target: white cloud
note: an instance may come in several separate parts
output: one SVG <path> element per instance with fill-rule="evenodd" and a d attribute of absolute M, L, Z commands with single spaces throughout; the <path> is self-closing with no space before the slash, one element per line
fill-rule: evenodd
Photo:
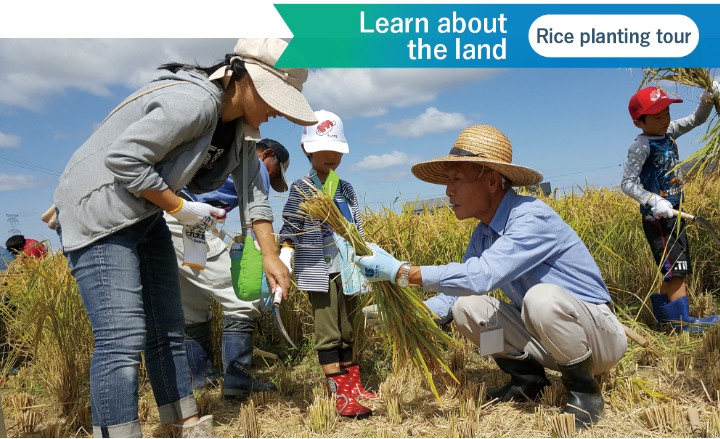
<path fill-rule="evenodd" d="M 427 134 L 464 129 L 473 123 L 466 119 L 464 115 L 460 113 L 448 113 L 442 112 L 433 107 L 428 107 L 425 112 L 412 119 L 404 119 L 396 123 L 383 123 L 376 126 L 375 128 L 383 129 L 388 136 L 403 137 L 420 137 Z"/>
<path fill-rule="evenodd" d="M 357 116 L 369 117 L 383 115 L 392 107 L 401 108 L 433 101 L 440 92 L 456 88 L 469 83 L 487 80 L 503 71 L 496 69 L 320 69 L 311 72 L 303 92 L 315 110 L 324 109 L 335 112 L 342 118 Z"/>
<path fill-rule="evenodd" d="M 19 146 L 20 142 L 20 137 L 16 135 L 11 135 L 0 132 L 0 148 L 5 147 L 15 147 Z"/>
<path fill-rule="evenodd" d="M 99 96 L 111 96 L 110 86 L 121 85 L 134 89 L 146 83 L 159 65 L 168 62 L 198 63 L 204 66 L 213 64 L 233 49 L 236 39 L 199 39 L 0 39 L 0 103 L 38 111 L 49 97 L 64 94 L 67 89 L 76 89 Z"/>
<path fill-rule="evenodd" d="M 41 185 L 41 181 L 31 175 L 23 174 L 0 174 L 0 192 L 5 192 L 23 189 L 33 188 Z"/>
<path fill-rule="evenodd" d="M 397 151 L 393 151 L 391 154 L 374 155 L 370 155 L 366 157 L 359 162 L 351 166 L 351 171 L 372 171 L 384 169 L 395 166 L 406 164 L 415 163 L 421 160 L 419 157 L 413 156 Z"/>

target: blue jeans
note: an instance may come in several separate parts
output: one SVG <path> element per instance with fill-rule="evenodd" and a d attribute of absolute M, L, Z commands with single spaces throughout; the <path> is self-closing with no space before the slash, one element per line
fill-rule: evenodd
<path fill-rule="evenodd" d="M 184 318 L 181 302 L 177 261 L 170 232 L 161 213 L 116 232 L 86 247 L 67 253 L 68 264 L 76 281 L 93 329 L 95 343 L 90 372 L 91 398 L 94 437 L 137 437 L 141 435 L 138 417 L 138 372 L 141 358 L 140 353 L 144 352 L 148 378 L 152 387 L 162 423 L 170 423 L 197 414 L 197 407 L 193 396 L 184 342 Z"/>

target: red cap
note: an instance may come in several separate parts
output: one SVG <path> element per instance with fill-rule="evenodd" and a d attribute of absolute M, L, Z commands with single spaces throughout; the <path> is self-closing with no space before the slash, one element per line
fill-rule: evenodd
<path fill-rule="evenodd" d="M 660 89 L 654 86 L 650 86 L 640 90 L 630 98 L 628 109 L 633 120 L 637 120 L 640 116 L 650 114 L 655 114 L 660 112 L 667 108 L 670 104 L 684 102 L 680 99 L 671 99 Z"/>
<path fill-rule="evenodd" d="M 30 255 L 34 257 L 39 259 L 45 257 L 48 252 L 46 246 L 36 240 L 30 238 L 26 238 L 26 242 L 23 250 Z"/>

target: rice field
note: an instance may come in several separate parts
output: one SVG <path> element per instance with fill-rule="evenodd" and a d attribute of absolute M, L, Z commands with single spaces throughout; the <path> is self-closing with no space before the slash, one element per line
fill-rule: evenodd
<path fill-rule="evenodd" d="M 566 397 L 557 372 L 547 372 L 552 384 L 537 403 L 494 403 L 483 400 L 484 388 L 502 384 L 508 379 L 489 358 L 480 357 L 476 348 L 450 325 L 441 328 L 459 341 L 459 346 L 442 351 L 459 384 L 443 371 L 433 375 L 440 399 L 435 398 L 423 375 L 393 363 L 392 348 L 371 328 L 363 328 L 362 314 L 358 312 L 355 350 L 365 386 L 381 393 L 382 399 L 366 403 L 375 413 L 361 422 L 337 417 L 324 387 L 324 377 L 313 349 L 313 324 L 307 296 L 294 290 L 282 308 L 283 323 L 299 349 L 289 350 L 268 314 L 260 320 L 255 337 L 256 347 L 279 355 L 277 362 L 256 356 L 254 372 L 261 379 L 272 379 L 278 386 L 279 392 L 255 395 L 246 401 L 224 400 L 219 389 L 207 389 L 196 394 L 200 412 L 213 414 L 218 437 L 628 437 L 720 437 L 720 326 L 699 335 L 672 332 L 667 328 L 655 329 L 648 296 L 658 290 L 661 278 L 643 234 L 637 204 L 619 191 L 586 187 L 544 198 L 577 232 L 595 258 L 614 299 L 620 320 L 651 341 L 646 349 L 630 341 L 626 355 L 614 369 L 600 377 L 606 404 L 606 416 L 590 430 L 578 431 L 559 413 Z M 0 365 L 0 389 L 6 429 L 10 437 L 88 437 L 92 431 L 89 404 L 89 365 L 92 348 L 92 333 L 73 279 L 61 254 L 55 254 L 45 260 L 26 259 L 0 274 L 0 294 L 9 297 L 9 304 L 0 308 L 0 340 L 4 359 Z M 448 208 L 415 215 L 384 210 L 364 213 L 366 236 L 398 257 L 422 266 L 461 260 L 475 221 L 458 222 Z M 720 312 L 720 248 L 706 231 L 691 223 L 688 228 L 694 272 L 688 284 L 692 316 Z M 686 187 L 687 202 L 682 209 L 704 217 L 720 230 L 720 183 L 707 181 Z M 169 432 L 160 423 L 150 386 L 141 367 L 139 415 L 145 436 L 168 436 Z M 221 320 L 217 311 L 214 315 L 215 343 L 220 344 Z M 5 377 L 12 367 L 20 368 L 16 375 Z M 491 292 L 502 300 L 503 293 Z"/>

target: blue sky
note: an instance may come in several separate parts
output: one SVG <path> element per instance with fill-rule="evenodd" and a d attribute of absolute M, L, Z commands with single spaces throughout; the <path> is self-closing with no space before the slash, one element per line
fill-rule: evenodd
<path fill-rule="evenodd" d="M 336 112 L 343 120 L 350 151 L 338 169 L 340 176 L 353 184 L 362 204 L 374 210 L 398 202 L 444 195 L 444 187 L 422 183 L 409 172 L 413 163 L 447 154 L 459 132 L 471 124 L 491 124 L 505 133 L 513 144 L 514 162 L 537 169 L 553 186 L 565 190 L 587 184 L 612 187 L 619 184 L 628 147 L 638 132 L 627 113 L 628 98 L 637 90 L 643 75 L 639 69 L 548 69 L 472 70 L 468 69 L 414 70 L 355 69 L 351 70 L 312 70 L 304 92 L 313 108 Z M 198 62 L 207 66 L 233 48 L 234 40 L 189 39 L 51 40 L 0 39 L 0 245 L 8 236 L 9 225 L 5 214 L 18 214 L 19 229 L 28 237 L 49 239 L 55 249 L 59 239 L 38 218 L 51 203 L 58 177 L 73 152 L 89 137 L 95 127 L 121 101 L 149 79 L 155 66 L 168 61 Z M 309 166 L 299 147 L 300 127 L 279 118 L 261 126 L 262 135 L 284 143 L 292 155 L 288 178 L 293 180 L 307 173 Z M 670 107 L 674 119 L 692 113 L 699 99 L 699 90 L 672 87 L 686 102 Z M 706 125 L 678 139 L 682 158 L 697 149 Z M 282 199 L 273 192 L 272 205 L 277 216 L 281 212 Z M 240 223 L 235 210 L 226 228 L 233 232 Z"/>

